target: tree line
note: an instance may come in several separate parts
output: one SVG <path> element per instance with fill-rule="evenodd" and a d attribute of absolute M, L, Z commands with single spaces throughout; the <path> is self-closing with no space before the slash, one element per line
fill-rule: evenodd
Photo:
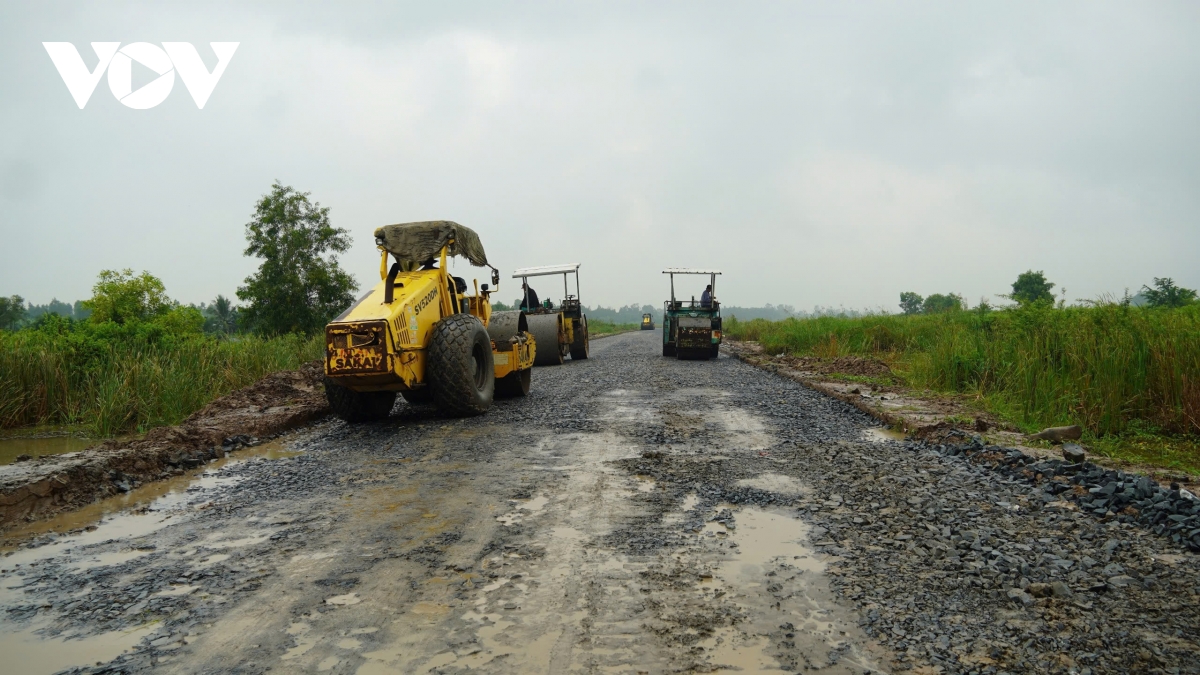
<path fill-rule="evenodd" d="M 1154 308 L 1176 308 L 1197 302 L 1197 290 L 1179 287 L 1171 278 L 1157 278 L 1153 278 L 1153 287 L 1144 285 L 1136 296 L 1132 296 L 1127 292 L 1118 304 L 1129 305 L 1144 305 Z M 1013 301 L 1019 306 L 1045 305 L 1054 307 L 1056 300 L 1053 290 L 1055 284 L 1047 280 L 1043 271 L 1029 271 L 1020 274 L 1011 287 L 1011 293 L 999 296 Z M 962 296 L 954 293 L 942 294 L 936 293 L 924 298 L 915 292 L 900 292 L 900 308 L 903 314 L 932 314 L 965 310 L 967 306 Z M 991 309 L 991 305 L 982 299 L 976 309 L 983 311 Z M 1064 298 L 1057 300 L 1060 306 L 1065 304 L 1065 289 Z"/>
<path fill-rule="evenodd" d="M 41 326 L 47 322 L 154 323 L 173 332 L 223 334 L 252 333 L 269 336 L 294 333 L 309 335 L 321 333 L 328 322 L 352 303 L 359 284 L 340 267 L 337 255 L 348 250 L 352 241 L 348 230 L 330 225 L 330 209 L 310 200 L 310 194 L 275 181 L 269 193 L 257 200 L 251 219 L 245 226 L 246 256 L 259 259 L 258 270 L 244 279 L 235 292 L 240 304 L 221 294 L 210 303 L 184 305 L 168 298 L 163 282 L 147 270 L 136 274 L 130 269 L 100 271 L 90 299 L 68 304 L 55 299 L 46 305 L 27 304 L 21 296 L 0 297 L 0 329 Z M 1153 287 L 1145 285 L 1137 296 L 1124 295 L 1123 304 L 1144 304 L 1154 307 L 1180 307 L 1197 301 L 1197 291 L 1177 286 L 1171 278 L 1154 278 Z M 1005 297 L 1021 305 L 1055 304 L 1054 286 L 1041 271 L 1021 273 Z M 900 308 L 904 314 L 928 314 L 958 311 L 968 308 L 963 296 L 952 293 L 923 296 L 908 290 L 900 294 Z M 657 313 L 657 307 L 630 305 L 612 309 L 600 307 L 588 310 L 596 318 L 621 323 L 638 323 L 643 313 Z M 769 306 L 762 308 L 726 308 L 727 312 L 738 310 L 747 315 L 797 315 L 791 305 Z M 986 301 L 979 302 L 978 310 L 991 309 Z"/>

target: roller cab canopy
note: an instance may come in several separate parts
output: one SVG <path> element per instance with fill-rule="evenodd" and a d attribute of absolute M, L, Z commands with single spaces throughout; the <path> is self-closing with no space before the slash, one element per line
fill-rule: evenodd
<path fill-rule="evenodd" d="M 445 220 L 404 223 L 383 226 L 375 230 L 376 243 L 394 256 L 401 263 L 418 264 L 431 258 L 437 258 L 442 248 L 448 246 L 447 255 L 464 257 L 475 267 L 489 266 L 484 248 L 478 235 L 472 229 L 454 222 Z"/>
<path fill-rule="evenodd" d="M 577 273 L 581 263 L 571 263 L 569 264 L 551 265 L 545 266 L 522 268 L 515 270 L 513 274 L 513 278 L 520 278 L 541 276 L 557 274 Z"/>

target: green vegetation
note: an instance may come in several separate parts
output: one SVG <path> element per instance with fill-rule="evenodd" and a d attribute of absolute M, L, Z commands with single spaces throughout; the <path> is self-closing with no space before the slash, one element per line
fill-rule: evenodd
<path fill-rule="evenodd" d="M 1196 301 L 1197 297 L 1197 291 L 1176 286 L 1171 278 L 1154 278 L 1155 289 L 1143 286 L 1142 294 L 1146 299 L 1149 306 L 1158 308 L 1163 307 L 1173 308 L 1187 305 Z"/>
<path fill-rule="evenodd" d="M 259 269 L 237 291 L 238 297 L 247 304 L 240 312 L 247 328 L 261 334 L 278 335 L 294 332 L 306 334 L 322 333 L 326 324 L 354 301 L 353 292 L 359 287 L 353 278 L 340 268 L 334 254 L 348 250 L 351 240 L 346 229 L 332 227 L 329 223 L 329 208 L 308 201 L 309 193 L 301 193 L 275 182 L 271 192 L 257 201 L 254 219 L 246 225 L 247 247 L 244 254 L 262 259 Z"/>
<path fill-rule="evenodd" d="M 1054 303 L 1054 297 L 1052 290 L 1055 284 L 1048 282 L 1042 271 L 1034 272 L 1030 270 L 1019 275 L 1018 279 L 1012 284 L 1012 292 L 1009 297 L 1021 305 L 1028 305 L 1038 303 Z"/>
<path fill-rule="evenodd" d="M 919 294 L 912 292 L 901 292 L 900 297 L 900 307 L 904 315 L 911 315 L 923 313 L 931 314 L 963 310 L 965 306 L 965 302 L 962 296 L 953 293 L 945 294 L 933 294 L 926 298 L 922 298 Z"/>
<path fill-rule="evenodd" d="M 275 338 L 245 336 L 235 340 L 224 340 L 161 322 L 90 323 L 50 315 L 38 326 L 15 332 L 0 333 L 0 428 L 46 424 L 82 427 L 99 438 L 179 422 L 215 398 L 256 381 L 268 373 L 295 368 L 322 355 L 322 340 L 293 335 Z"/>
<path fill-rule="evenodd" d="M 1081 424 L 1088 432 L 1088 440 L 1100 450 L 1146 461 L 1200 469 L 1200 455 L 1189 453 L 1183 458 L 1160 447 L 1155 456 L 1122 449 L 1138 438 L 1138 447 L 1164 446 L 1200 448 L 1200 304 L 1193 303 L 1179 308 L 1139 308 L 1120 303 L 1060 308 L 1036 300 L 1006 311 L 980 309 L 933 314 L 844 318 L 787 319 L 779 322 L 726 320 L 725 333 L 736 339 L 759 341 L 768 353 L 792 352 L 830 358 L 847 355 L 871 356 L 884 360 L 907 386 L 963 395 L 1027 431 L 1064 424 Z"/>
<path fill-rule="evenodd" d="M 11 330 L 21 323 L 26 314 L 26 310 L 23 297 L 16 295 L 9 297 L 0 297 L 0 329 L 7 330 Z"/>
<path fill-rule="evenodd" d="M 594 319 L 588 316 L 588 332 L 590 337 L 596 337 L 640 329 L 640 324 L 628 323 L 617 323 L 600 319 Z"/>

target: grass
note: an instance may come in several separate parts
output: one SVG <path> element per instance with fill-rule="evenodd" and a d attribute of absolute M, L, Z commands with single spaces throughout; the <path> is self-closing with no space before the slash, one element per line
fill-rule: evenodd
<path fill-rule="evenodd" d="M 641 327 L 637 324 L 631 323 L 617 323 L 595 319 L 589 319 L 587 323 L 588 333 L 590 337 L 597 337 L 637 330 Z"/>
<path fill-rule="evenodd" d="M 305 361 L 321 358 L 322 339 L 287 336 L 276 338 L 242 337 L 228 341 L 202 335 L 173 335 L 154 327 L 98 327 L 64 324 L 55 329 L 0 332 L 0 428 L 49 425 L 79 428 L 98 438 L 145 430 L 156 426 L 176 424 L 217 397 L 247 385 L 272 372 L 296 368 Z"/>
<path fill-rule="evenodd" d="M 826 317 L 777 321 L 725 321 L 726 333 L 736 339 L 757 340 L 768 353 L 788 352 L 830 358 L 852 354 L 883 359 L 906 386 L 960 395 L 1027 432 L 1064 424 L 1080 424 L 1086 431 L 1085 439 L 1098 452 L 1125 459 L 1195 470 L 1200 468 L 1200 304 L 1169 310 L 1111 305 L 1088 307 L 1033 307 L 1002 311 L 966 311 L 932 315 L 886 315 L 851 318 Z"/>

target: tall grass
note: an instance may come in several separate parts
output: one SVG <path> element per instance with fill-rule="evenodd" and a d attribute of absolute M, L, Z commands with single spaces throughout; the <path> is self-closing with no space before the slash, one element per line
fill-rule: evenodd
<path fill-rule="evenodd" d="M 47 424 L 80 426 L 101 437 L 179 422 L 217 397 L 251 383 L 271 372 L 295 368 L 305 361 L 321 358 L 321 338 L 282 337 L 274 338 L 244 337 L 234 340 L 219 340 L 204 335 L 172 336 L 133 330 L 103 332 L 75 329 L 58 332 L 29 330 L 0 334 L 0 428 Z"/>
<path fill-rule="evenodd" d="M 1077 422 L 1096 435 L 1123 433 L 1132 429 L 1152 428 L 1171 433 L 1200 434 L 1200 304 L 1172 310 L 1107 305 L 1064 308 L 1038 307 L 986 312 L 971 311 L 932 315 L 797 319 L 778 321 L 726 321 L 725 330 L 732 338 L 759 341 L 768 353 L 795 352 L 820 356 L 869 355 L 884 358 L 909 385 L 942 391 L 976 394 L 1019 424 L 1030 428 Z"/>
<path fill-rule="evenodd" d="M 588 318 L 588 331 L 591 336 L 600 336 L 629 331 L 640 329 L 640 324 L 626 323 L 619 323 L 598 319 Z"/>

